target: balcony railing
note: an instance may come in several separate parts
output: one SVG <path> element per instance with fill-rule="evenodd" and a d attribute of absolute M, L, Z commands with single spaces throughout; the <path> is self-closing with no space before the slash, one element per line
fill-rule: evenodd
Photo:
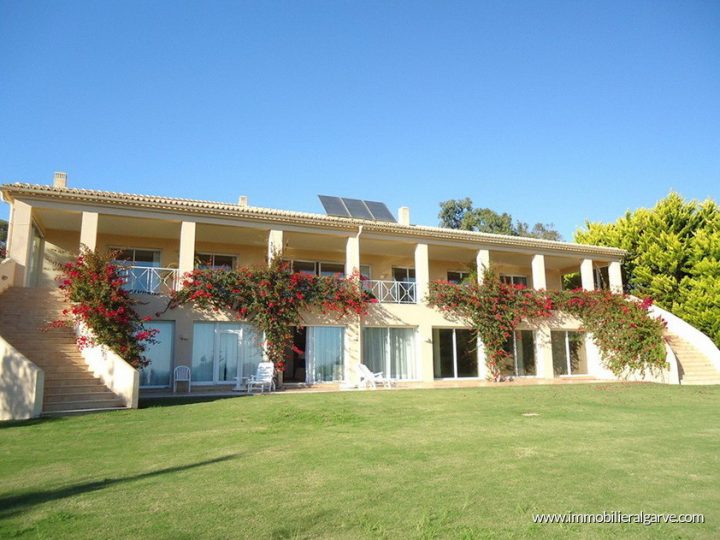
<path fill-rule="evenodd" d="M 416 303 L 416 283 L 405 281 L 385 281 L 369 280 L 363 282 L 364 288 L 380 302 L 385 303 L 413 304 Z"/>
<path fill-rule="evenodd" d="M 159 295 L 167 295 L 177 288 L 178 280 L 178 270 L 169 268 L 148 267 L 125 265 L 120 269 L 120 274 L 124 277 L 125 281 L 124 289 L 133 293 L 139 293 Z"/>

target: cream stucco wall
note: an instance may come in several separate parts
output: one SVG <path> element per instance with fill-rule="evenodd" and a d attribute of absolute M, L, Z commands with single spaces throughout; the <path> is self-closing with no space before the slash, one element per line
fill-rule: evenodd
<path fill-rule="evenodd" d="M 0 420 L 22 420 L 40 416 L 42 409 L 44 385 L 44 371 L 25 357 L 11 345 L 0 336 Z"/>

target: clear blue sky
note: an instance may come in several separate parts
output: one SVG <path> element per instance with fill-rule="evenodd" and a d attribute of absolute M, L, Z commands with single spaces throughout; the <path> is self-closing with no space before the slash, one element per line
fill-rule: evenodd
<path fill-rule="evenodd" d="M 392 208 L 411 206 L 413 222 L 435 225 L 440 200 L 470 196 L 475 202 L 529 222 L 554 222 L 567 240 L 584 220 L 614 220 L 628 209 L 651 205 L 673 188 L 686 197 L 720 199 L 720 1 L 419 2 L 341 1 L 236 2 L 94 1 L 33 2 L 0 0 L 0 182 L 21 181 L 49 183 L 54 170 L 68 171 L 71 186 L 236 202 L 237 195 L 246 194 L 253 205 L 321 212 L 316 193 L 383 200 Z M 0 205 L 0 217 L 7 217 L 7 205 Z"/>

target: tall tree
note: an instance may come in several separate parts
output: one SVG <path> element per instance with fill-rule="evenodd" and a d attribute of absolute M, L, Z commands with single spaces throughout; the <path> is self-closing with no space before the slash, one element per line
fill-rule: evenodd
<path fill-rule="evenodd" d="M 518 221 L 514 223 L 511 215 L 505 212 L 501 214 L 487 208 L 474 208 L 471 198 L 453 199 L 441 202 L 439 214 L 440 226 L 449 228 L 514 236 L 519 236 L 539 238 L 551 240 L 562 240 L 561 236 L 552 224 L 537 223 L 531 228 L 527 223 Z"/>
<path fill-rule="evenodd" d="M 575 240 L 580 243 L 610 246 L 625 249 L 628 253 L 623 265 L 624 278 L 628 292 L 645 297 L 652 297 L 659 306 L 674 313 L 705 333 L 720 346 L 720 207 L 712 200 L 686 202 L 678 193 L 671 193 L 653 208 L 628 212 L 614 223 L 586 223 L 586 227 L 575 232 Z"/>

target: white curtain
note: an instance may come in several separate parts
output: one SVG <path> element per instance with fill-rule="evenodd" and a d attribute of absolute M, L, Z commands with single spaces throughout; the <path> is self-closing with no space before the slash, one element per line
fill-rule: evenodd
<path fill-rule="evenodd" d="M 192 373 L 192 382 L 213 382 L 215 327 L 214 323 L 198 322 L 194 324 L 193 334 Z"/>
<path fill-rule="evenodd" d="M 258 363 L 262 361 L 261 340 L 258 333 L 254 327 L 248 324 L 240 323 L 226 323 L 198 322 L 194 325 L 193 337 L 192 376 L 193 382 L 210 382 L 225 383 L 234 382 L 238 376 L 247 377 L 256 373 Z M 214 379 L 217 370 L 217 381 Z"/>
<path fill-rule="evenodd" d="M 241 324 L 233 323 L 218 323 L 217 330 L 217 350 L 218 376 L 218 382 L 230 382 L 235 381 L 238 374 L 238 361 L 240 345 L 242 338 L 243 330 Z"/>
<path fill-rule="evenodd" d="M 170 321 L 153 321 L 145 324 L 146 329 L 155 329 L 159 330 L 155 337 L 156 343 L 146 345 L 145 356 L 150 360 L 150 364 L 146 367 L 140 370 L 140 382 L 141 386 L 161 386 L 166 387 L 170 385 L 170 379 L 173 363 L 174 322 Z"/>
<path fill-rule="evenodd" d="M 344 379 L 344 327 L 324 327 L 314 326 L 307 328 L 307 337 L 306 352 L 307 366 L 306 381 L 309 383 L 339 381 Z"/>
<path fill-rule="evenodd" d="M 363 362 L 372 372 L 382 372 L 385 376 L 395 379 L 416 379 L 415 328 L 364 328 L 363 333 Z"/>
<path fill-rule="evenodd" d="M 390 356 L 391 360 L 389 373 L 391 378 L 396 379 L 416 379 L 415 368 L 415 355 L 414 346 L 415 330 L 410 328 L 389 328 L 389 338 Z"/>
<path fill-rule="evenodd" d="M 386 355 L 387 351 L 387 328 L 365 328 L 362 330 L 363 338 L 363 363 L 373 372 L 382 372 L 386 375 L 387 363 Z"/>
<path fill-rule="evenodd" d="M 261 335 L 254 327 L 248 324 L 242 324 L 242 339 L 240 344 L 238 361 L 240 366 L 239 377 L 248 377 L 256 374 L 258 364 L 263 361 L 263 355 L 261 345 L 262 340 Z"/>

